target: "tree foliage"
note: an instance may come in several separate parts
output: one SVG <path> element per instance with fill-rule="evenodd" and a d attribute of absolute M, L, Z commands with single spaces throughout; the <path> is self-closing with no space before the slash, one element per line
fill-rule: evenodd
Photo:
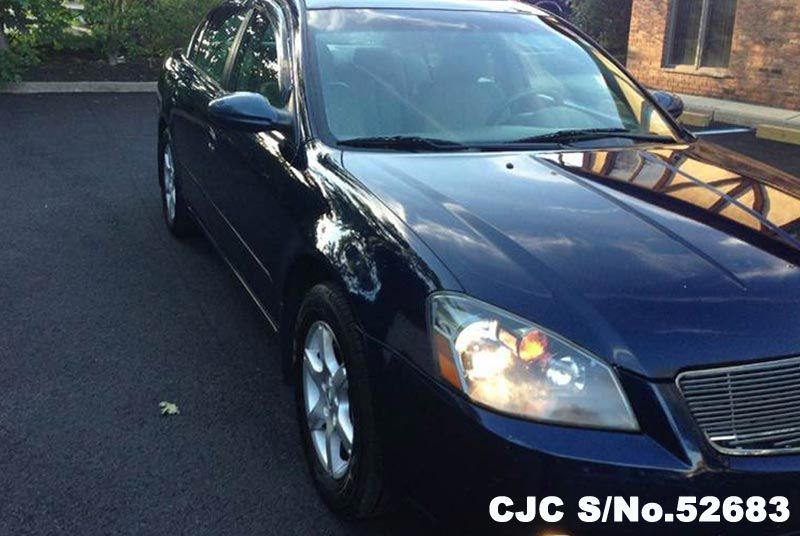
<path fill-rule="evenodd" d="M 71 17 L 68 9 L 64 7 L 61 0 L 0 0 L 0 33 L 3 37 L 0 47 L 10 48 L 15 40 L 26 37 L 35 37 L 39 43 L 51 43 L 58 40 L 69 23 Z"/>
<path fill-rule="evenodd" d="M 142 16 L 146 9 L 142 0 L 86 0 L 84 15 L 86 21 L 110 63 L 115 63 L 122 52 L 132 30 L 136 25 L 137 20 Z"/>
<path fill-rule="evenodd" d="M 624 62 L 627 56 L 628 40 L 630 27 L 632 4 L 632 0 L 572 0 L 572 21 L 590 35 L 619 60 Z"/>
<path fill-rule="evenodd" d="M 44 45 L 56 46 L 71 20 L 70 12 L 65 8 L 60 0 L 0 0 L 0 82 L 16 80 L 24 68 L 37 61 L 37 48 Z"/>
<path fill-rule="evenodd" d="M 83 22 L 90 31 L 86 34 L 68 34 L 64 32 L 74 21 L 73 15 L 63 4 L 63 0 L 0 0 L 0 82 L 18 79 L 26 67 L 36 62 L 39 49 L 58 50 L 63 46 L 94 49 L 113 64 L 123 55 L 127 58 L 156 57 L 164 56 L 174 49 L 186 45 L 195 26 L 211 8 L 218 4 L 220 0 L 84 0 Z"/>
<path fill-rule="evenodd" d="M 139 41 L 135 47 L 138 54 L 145 56 L 163 56 L 176 49 L 187 45 L 196 26 L 209 11 L 220 3 L 218 0 L 153 0 L 148 16 L 141 20 L 137 34 Z"/>
<path fill-rule="evenodd" d="M 145 56 L 161 56 L 178 47 L 186 45 L 195 26 L 211 8 L 219 3 L 217 0 L 85 0 L 85 17 L 103 52 L 112 62 L 122 55 L 134 57 Z"/>

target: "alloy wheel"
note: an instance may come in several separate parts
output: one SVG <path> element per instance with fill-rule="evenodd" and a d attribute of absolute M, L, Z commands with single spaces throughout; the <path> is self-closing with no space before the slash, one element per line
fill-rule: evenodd
<path fill-rule="evenodd" d="M 166 205 L 168 219 L 171 224 L 175 221 L 176 211 L 176 201 L 177 197 L 175 181 L 175 168 L 171 145 L 166 143 L 163 156 L 163 171 L 164 197 Z"/>
<path fill-rule="evenodd" d="M 326 322 L 318 321 L 310 327 L 305 340 L 303 356 L 303 396 L 308 427 L 314 449 L 320 463 L 327 473 L 335 479 L 340 479 L 348 472 L 352 456 L 354 431 L 350 409 L 349 388 L 346 369 L 343 361 L 338 354 L 339 347 L 332 329 Z"/>

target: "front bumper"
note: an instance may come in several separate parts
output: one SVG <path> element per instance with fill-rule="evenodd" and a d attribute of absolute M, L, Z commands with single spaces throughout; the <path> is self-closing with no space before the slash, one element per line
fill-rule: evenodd
<path fill-rule="evenodd" d="M 800 456 L 737 457 L 721 455 L 709 446 L 687 412 L 674 383 L 655 384 L 624 372 L 620 376 L 643 430 L 633 434 L 545 425 L 508 417 L 475 406 L 453 390 L 428 378 L 408 361 L 375 341 L 369 340 L 373 383 L 387 469 L 396 486 L 403 486 L 419 506 L 448 525 L 500 528 L 528 534 L 561 534 L 652 534 L 746 534 L 757 535 L 788 534 L 800 527 Z M 602 500 L 608 496 L 639 497 L 641 503 L 658 502 L 666 512 L 674 512 L 680 496 L 751 497 L 787 496 L 792 515 L 787 523 L 686 524 L 588 525 L 577 521 L 578 501 L 582 496 L 596 496 Z M 526 496 L 557 496 L 564 501 L 565 522 L 557 526 L 492 525 L 489 518 L 490 499 L 500 495 L 509 497 L 524 508 Z"/>

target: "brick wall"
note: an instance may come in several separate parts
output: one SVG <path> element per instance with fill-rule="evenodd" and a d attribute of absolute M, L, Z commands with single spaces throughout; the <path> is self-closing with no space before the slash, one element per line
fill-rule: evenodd
<path fill-rule="evenodd" d="M 664 42 L 667 36 L 670 0 L 633 0 L 633 6 L 627 66 L 639 80 L 650 87 L 706 96 L 749 102 L 790 109 L 800 110 L 800 0 L 738 0 L 729 68 L 725 72 L 707 73 L 698 72 L 688 73 L 664 67 L 663 56 L 665 52 Z"/>

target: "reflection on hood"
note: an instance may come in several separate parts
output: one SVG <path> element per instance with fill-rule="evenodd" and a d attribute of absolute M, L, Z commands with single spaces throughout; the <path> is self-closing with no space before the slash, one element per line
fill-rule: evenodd
<path fill-rule="evenodd" d="M 597 179 L 612 187 L 621 188 L 631 195 L 648 193 L 659 194 L 662 200 L 647 198 L 652 202 L 670 205 L 671 209 L 690 217 L 694 214 L 702 217 L 703 223 L 714 224 L 708 219 L 716 219 L 739 225 L 744 235 L 755 232 L 800 250 L 800 181 L 784 173 L 742 157 L 723 151 L 708 143 L 699 143 L 690 147 L 682 146 L 674 148 L 601 150 L 544 155 L 547 160 L 587 178 Z"/>

